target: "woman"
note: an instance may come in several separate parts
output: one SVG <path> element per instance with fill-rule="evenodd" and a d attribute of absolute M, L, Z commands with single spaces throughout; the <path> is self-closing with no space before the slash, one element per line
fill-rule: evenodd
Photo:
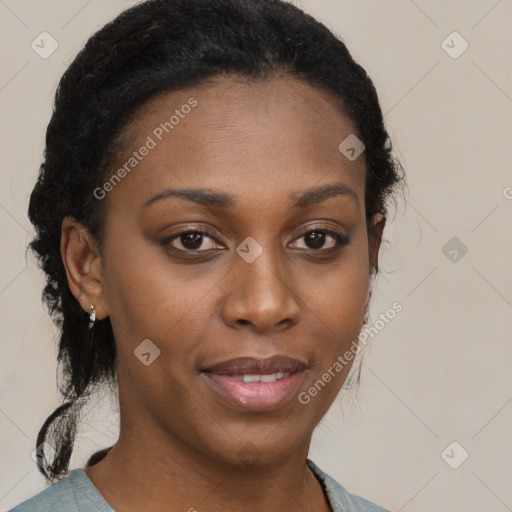
<path fill-rule="evenodd" d="M 37 235 L 31 245 L 48 277 L 43 297 L 61 330 L 59 349 L 64 403 L 44 423 L 37 440 L 40 470 L 49 482 L 60 481 L 12 510 L 106 510 L 128 511 L 229 510 L 380 511 L 384 509 L 345 490 L 307 458 L 312 433 L 347 379 L 354 358 L 344 356 L 355 346 L 368 309 L 371 279 L 378 271 L 378 254 L 386 219 L 386 203 L 402 179 L 400 164 L 394 159 L 373 83 L 342 43 L 322 25 L 292 5 L 278 0 L 149 0 L 127 10 L 92 36 L 61 79 L 47 132 L 45 156 L 28 210 Z M 85 468 L 67 473 L 80 411 L 85 398 L 102 383 L 116 384 L 119 393 L 120 435 L 114 446 L 93 455 Z"/>

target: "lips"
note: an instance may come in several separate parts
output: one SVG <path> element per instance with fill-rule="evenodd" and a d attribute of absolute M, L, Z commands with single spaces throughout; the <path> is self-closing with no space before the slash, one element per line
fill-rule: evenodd
<path fill-rule="evenodd" d="M 213 373 L 220 375 L 229 375 L 233 376 L 240 375 L 256 375 L 280 373 L 292 373 L 304 370 L 307 364 L 299 360 L 282 355 L 278 355 L 263 359 L 259 359 L 252 357 L 245 357 L 234 359 L 216 364 L 202 371 Z"/>
<path fill-rule="evenodd" d="M 247 411 L 264 411 L 273 410 L 280 407 L 293 395 L 302 379 L 303 373 L 308 363 L 282 355 L 278 355 L 264 359 L 248 357 L 234 359 L 217 364 L 202 370 L 208 384 L 215 394 L 235 408 Z"/>

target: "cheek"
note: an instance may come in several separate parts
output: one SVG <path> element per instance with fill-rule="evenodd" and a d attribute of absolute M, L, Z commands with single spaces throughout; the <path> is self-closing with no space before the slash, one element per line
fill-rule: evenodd
<path fill-rule="evenodd" d="M 201 338 L 200 334 L 207 326 L 206 300 L 209 287 L 203 281 L 190 286 L 179 269 L 163 262 L 152 251 L 153 259 L 147 254 L 143 262 L 136 256 L 136 252 L 119 250 L 110 253 L 117 263 L 109 272 L 108 285 L 109 294 L 108 298 L 109 308 L 116 344 L 120 385 L 141 403 L 146 403 L 164 417 L 173 413 L 178 404 L 186 404 L 190 397 L 188 382 L 195 369 L 195 346 Z"/>
<path fill-rule="evenodd" d="M 303 295 L 306 297 L 305 304 L 311 307 L 325 322 L 329 326 L 348 325 L 353 321 L 357 322 L 361 318 L 368 296 L 369 275 L 368 270 L 368 259 L 364 247 L 359 247 L 354 244 L 340 259 L 337 263 L 324 267 L 320 266 L 304 272 L 302 277 L 303 289 L 308 291 Z"/>
<path fill-rule="evenodd" d="M 162 327 L 168 329 L 174 317 L 179 317 L 188 304 L 187 295 L 191 290 L 181 286 L 180 269 L 169 264 L 160 248 L 150 245 L 140 236 L 123 233 L 119 229 L 118 236 L 112 238 L 104 250 L 108 257 L 105 265 L 105 278 L 107 286 L 107 299 L 109 312 L 114 321 L 127 326 L 131 334 L 135 331 L 137 335 L 148 336 L 160 322 Z"/>
<path fill-rule="evenodd" d="M 303 302 L 305 314 L 310 318 L 309 325 L 309 332 L 317 347 L 316 354 L 318 365 L 323 368 L 330 365 L 351 346 L 358 341 L 358 336 L 361 330 L 365 307 L 368 299 L 368 260 L 362 256 L 365 248 L 353 246 L 350 254 L 337 265 L 330 268 L 328 272 L 320 270 L 316 274 L 309 272 L 304 288 L 308 290 Z"/>
<path fill-rule="evenodd" d="M 188 367 L 187 359 L 191 359 L 195 342 L 207 328 L 209 320 L 208 305 L 212 289 L 220 276 L 213 272 L 205 274 L 203 278 L 191 280 L 192 267 L 180 266 L 171 263 L 162 250 L 142 244 L 138 248 L 131 244 L 131 250 L 126 250 L 127 244 L 118 243 L 115 247 L 109 247 L 109 261 L 116 264 L 106 264 L 107 302 L 116 340 L 119 362 L 132 365 L 134 361 L 133 352 L 143 340 L 148 339 L 160 349 L 159 362 L 181 360 L 181 368 Z"/>

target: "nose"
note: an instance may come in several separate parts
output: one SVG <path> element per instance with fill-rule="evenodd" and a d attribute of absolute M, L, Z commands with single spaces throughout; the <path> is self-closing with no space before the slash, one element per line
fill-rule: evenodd
<path fill-rule="evenodd" d="M 224 284 L 226 293 L 222 307 L 222 318 L 225 324 L 231 327 L 240 328 L 247 326 L 257 333 L 271 333 L 287 329 L 297 324 L 300 312 L 300 299 L 296 293 L 293 272 L 287 271 L 287 266 L 291 265 L 293 271 L 293 264 L 284 256 L 284 261 L 277 261 L 277 257 L 272 255 L 270 250 L 264 249 L 260 256 L 250 264 L 235 254 L 234 267 L 227 277 Z"/>

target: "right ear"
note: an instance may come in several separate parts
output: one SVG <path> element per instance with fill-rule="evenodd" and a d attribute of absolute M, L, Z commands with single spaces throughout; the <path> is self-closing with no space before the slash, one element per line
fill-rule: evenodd
<path fill-rule="evenodd" d="M 72 217 L 68 216 L 63 219 L 61 230 L 61 255 L 70 289 L 86 313 L 92 304 L 96 312 L 96 319 L 101 320 L 109 316 L 106 298 L 106 290 L 101 259 L 98 247 L 94 238 L 86 227 Z"/>

